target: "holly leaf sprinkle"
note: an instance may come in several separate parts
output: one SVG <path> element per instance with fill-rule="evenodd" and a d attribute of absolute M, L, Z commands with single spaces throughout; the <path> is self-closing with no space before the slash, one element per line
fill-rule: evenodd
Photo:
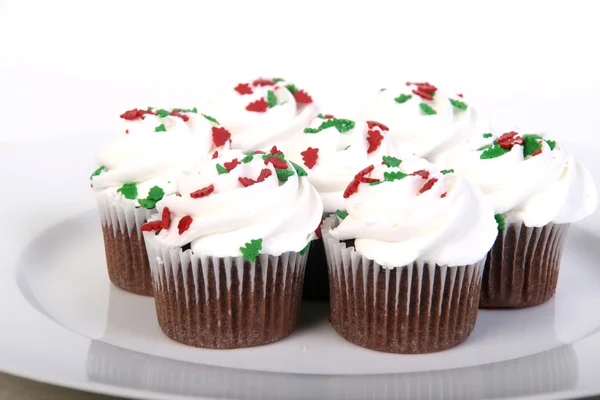
<path fill-rule="evenodd" d="M 461 101 L 453 99 L 449 99 L 450 103 L 455 107 L 462 110 L 466 110 L 467 108 L 467 104 Z"/>
<path fill-rule="evenodd" d="M 285 86 L 289 91 L 293 94 L 299 91 L 299 89 L 293 84 L 289 84 Z"/>
<path fill-rule="evenodd" d="M 300 251 L 300 255 L 305 255 L 308 251 L 310 246 L 310 242 Z"/>
<path fill-rule="evenodd" d="M 336 215 L 342 220 L 343 220 L 348 216 L 348 212 L 343 210 L 339 210 L 339 208 L 336 212 Z"/>
<path fill-rule="evenodd" d="M 496 221 L 498 226 L 498 230 L 501 231 L 505 229 L 505 217 L 501 214 L 496 214 L 494 217 Z"/>
<path fill-rule="evenodd" d="M 138 193 L 136 184 L 134 183 L 127 183 L 117 190 L 117 192 L 121 193 L 125 198 L 130 199 L 132 200 L 136 198 Z"/>
<path fill-rule="evenodd" d="M 500 147 L 500 145 L 496 142 L 493 143 L 495 144 L 482 147 L 480 150 L 484 150 L 480 156 L 480 159 L 490 159 L 502 156 L 503 155 L 510 151 L 510 149 L 507 149 Z"/>
<path fill-rule="evenodd" d="M 160 124 L 159 126 L 155 127 L 155 132 L 166 132 L 166 128 L 164 124 Z"/>
<path fill-rule="evenodd" d="M 420 105 L 419 105 L 422 111 L 427 115 L 433 115 L 437 114 L 437 110 L 436 112 L 432 107 L 425 103 L 420 103 Z"/>
<path fill-rule="evenodd" d="M 154 209 L 156 205 L 156 201 L 148 199 L 138 199 L 138 203 L 139 203 L 141 207 L 148 209 Z"/>
<path fill-rule="evenodd" d="M 248 163 L 252 161 L 254 157 L 255 153 L 253 150 L 252 152 L 251 152 L 243 158 L 242 158 L 241 162 L 244 163 Z"/>
<path fill-rule="evenodd" d="M 290 162 L 298 175 L 299 176 L 301 177 L 306 176 L 308 175 L 306 171 L 299 165 L 291 161 Z"/>
<path fill-rule="evenodd" d="M 155 111 L 158 116 L 159 114 L 159 117 L 164 118 L 170 115 L 170 111 L 163 109 L 159 109 Z"/>
<path fill-rule="evenodd" d="M 408 175 L 400 171 L 397 171 L 393 172 L 384 172 L 384 181 L 386 181 L 391 182 L 396 180 L 400 180 L 404 178 Z"/>
<path fill-rule="evenodd" d="M 153 186 L 149 191 L 146 199 L 138 199 L 138 203 L 144 208 L 151 209 L 155 208 L 157 202 L 161 200 L 164 196 L 164 190 L 158 186 Z"/>
<path fill-rule="evenodd" d="M 216 164 L 216 169 L 219 175 L 224 174 L 230 173 L 229 172 L 224 166 L 220 164 Z"/>
<path fill-rule="evenodd" d="M 277 105 L 277 97 L 274 92 L 275 91 L 269 90 L 267 93 L 267 97 L 268 107 L 271 108 L 272 108 Z"/>
<path fill-rule="evenodd" d="M 262 249 L 262 239 L 252 239 L 243 246 L 239 248 L 242 254 L 244 259 L 252 262 L 256 262 L 256 259 L 260 253 Z"/>
<path fill-rule="evenodd" d="M 294 175 L 294 171 L 286 169 L 277 169 L 275 170 L 279 181 L 284 182 L 286 182 L 290 176 Z"/>
<path fill-rule="evenodd" d="M 483 138 L 490 138 L 494 135 L 491 133 L 484 133 L 483 136 Z"/>
<path fill-rule="evenodd" d="M 383 163 L 388 167 L 398 167 L 402 162 L 402 160 L 392 156 L 383 156 L 382 159 L 383 159 Z"/>
<path fill-rule="evenodd" d="M 270 80 L 276 83 L 284 81 L 284 79 L 282 78 L 273 78 Z"/>
<path fill-rule="evenodd" d="M 213 117 L 205 114 L 202 114 L 204 117 L 205 118 L 211 122 L 216 124 L 219 125 L 221 124 Z"/>
<path fill-rule="evenodd" d="M 524 142 L 523 147 L 523 156 L 525 157 L 533 155 L 534 153 L 540 149 L 541 149 L 542 145 L 539 141 L 538 137 L 535 137 L 538 135 L 523 135 Z"/>
<path fill-rule="evenodd" d="M 454 169 L 444 169 L 446 170 L 442 170 L 441 173 L 444 175 L 451 173 L 454 173 L 455 172 Z"/>
<path fill-rule="evenodd" d="M 150 106 L 147 108 L 147 111 L 153 111 L 154 108 Z"/>
<path fill-rule="evenodd" d="M 355 127 L 355 122 L 351 120 L 345 119 L 332 118 L 326 120 L 317 128 L 305 128 L 303 133 L 317 133 L 325 129 L 329 128 L 334 127 L 341 133 L 347 132 L 351 130 Z"/>
<path fill-rule="evenodd" d="M 98 176 L 104 171 L 106 167 L 105 166 L 101 166 L 98 168 L 91 174 L 90 179 L 91 180 L 94 178 L 92 177 Z"/>
<path fill-rule="evenodd" d="M 192 109 L 174 108 L 173 110 L 175 111 L 187 113 L 196 113 L 198 112 L 196 107 L 195 107 Z"/>
<path fill-rule="evenodd" d="M 369 185 L 372 186 L 378 185 L 383 183 L 385 181 L 377 181 L 375 182 L 370 182 Z"/>
<path fill-rule="evenodd" d="M 554 149 L 556 146 L 556 141 L 552 140 L 546 140 L 546 142 L 549 146 L 551 150 L 555 150 Z"/>
<path fill-rule="evenodd" d="M 408 94 L 400 94 L 398 97 L 394 98 L 394 101 L 400 104 L 401 104 L 407 101 L 412 98 L 412 95 Z"/>
<path fill-rule="evenodd" d="M 386 91 L 388 89 L 386 88 L 382 88 L 381 87 L 380 92 Z"/>

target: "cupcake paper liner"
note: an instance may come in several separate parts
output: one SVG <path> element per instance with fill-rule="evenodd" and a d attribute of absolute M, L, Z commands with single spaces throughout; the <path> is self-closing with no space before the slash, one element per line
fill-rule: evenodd
<path fill-rule="evenodd" d="M 566 236 L 568 232 L 569 224 L 555 224 L 551 223 L 543 227 L 533 228 L 520 224 L 507 224 L 504 230 L 500 231 L 495 243 L 488 254 L 483 276 L 480 306 L 486 308 L 517 308 L 538 305 L 548 300 L 554 295 L 557 286 L 560 264 Z"/>
<path fill-rule="evenodd" d="M 112 196 L 99 192 L 96 197 L 101 218 L 107 266 L 110 280 L 118 287 L 129 292 L 141 295 L 153 296 L 152 282 L 145 244 L 140 228 L 150 216 L 154 210 L 150 210 L 140 207 L 135 207 L 135 203 L 120 196 Z"/>
<path fill-rule="evenodd" d="M 174 340 L 191 346 L 218 349 L 247 347 L 267 344 L 281 339 L 291 334 L 295 329 L 299 319 L 302 288 L 307 255 L 294 252 L 285 253 L 279 256 L 259 255 L 256 262 L 250 262 L 240 257 L 212 257 L 195 255 L 191 250 L 162 246 L 155 237 L 154 232 L 144 232 L 154 285 L 155 302 L 159 325 L 165 334 Z"/>
<path fill-rule="evenodd" d="M 419 262 L 395 268 L 385 268 L 361 255 L 355 249 L 336 239 L 328 232 L 338 224 L 338 217 L 332 216 L 324 222 L 322 230 L 329 269 L 332 323 L 337 332 L 351 342 L 370 349 L 393 353 L 426 353 L 444 350 L 455 346 L 465 341 L 472 331 L 476 322 L 484 260 L 472 265 L 449 267 Z"/>

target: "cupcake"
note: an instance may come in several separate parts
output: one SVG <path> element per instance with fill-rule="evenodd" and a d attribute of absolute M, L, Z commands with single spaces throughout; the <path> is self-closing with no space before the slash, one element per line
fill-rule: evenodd
<path fill-rule="evenodd" d="M 309 92 L 279 78 L 266 79 L 261 77 L 250 82 L 242 82 L 225 87 L 210 99 L 206 105 L 207 109 L 219 119 L 232 133 L 232 148 L 239 149 L 245 152 L 256 150 L 268 150 L 274 145 L 280 146 L 292 136 L 301 132 L 319 112 Z"/>
<path fill-rule="evenodd" d="M 284 154 L 274 148 L 272 153 L 262 154 L 231 151 L 200 164 L 197 172 L 183 172 L 176 180 L 177 194 L 164 197 L 157 205 L 158 213 L 143 228 L 154 284 L 154 294 L 159 325 L 168 337 L 191 346 L 222 349 L 262 345 L 284 338 L 293 332 L 298 322 L 304 270 L 310 242 L 321 220 L 322 204 L 317 192 L 307 180 L 305 169 L 285 159 Z"/>
<path fill-rule="evenodd" d="M 527 307 L 543 303 L 553 296 L 556 289 L 561 258 L 566 235 L 570 224 L 578 221 L 594 212 L 597 203 L 595 186 L 589 172 L 579 163 L 558 142 L 537 134 L 523 134 L 513 131 L 498 135 L 487 133 L 480 135 L 481 144 L 473 140 L 469 145 L 445 155 L 444 162 L 451 166 L 480 188 L 493 205 L 498 223 L 498 237 L 487 258 L 482 285 L 481 307 Z"/>
<path fill-rule="evenodd" d="M 332 323 L 337 332 L 351 342 L 370 349 L 393 353 L 425 353 L 448 349 L 465 341 L 473 329 L 477 316 L 481 279 L 486 255 L 495 240 L 497 229 L 492 206 L 480 191 L 451 170 L 440 170 L 423 159 L 401 159 L 385 157 L 382 162 L 369 166 L 357 174 L 346 190 L 346 211 L 340 211 L 323 222 L 322 230 L 329 269 Z"/>
<path fill-rule="evenodd" d="M 228 147 L 230 134 L 212 117 L 198 113 L 196 109 L 191 110 L 177 109 L 169 110 L 148 108 L 148 110 L 129 110 L 121 115 L 122 122 L 115 137 L 99 150 L 96 159 L 99 166 L 90 177 L 91 185 L 95 192 L 101 218 L 109 278 L 116 286 L 133 293 L 152 296 L 152 282 L 145 247 L 140 228 L 155 210 L 155 204 L 166 194 L 175 193 L 175 178 L 179 172 L 192 166 L 200 158 L 209 156 L 224 146 Z"/>
<path fill-rule="evenodd" d="M 466 140 L 480 129 L 487 129 L 487 123 L 460 93 L 445 93 L 429 83 L 414 83 L 408 82 L 403 86 L 396 88 L 381 89 L 366 106 L 362 115 L 364 119 L 369 120 L 384 121 L 389 128 L 390 133 L 398 148 L 410 150 L 415 156 L 430 158 L 438 152 L 458 145 Z"/>
<path fill-rule="evenodd" d="M 319 114 L 308 127 L 304 129 L 304 134 L 296 136 L 286 144 L 286 154 L 293 160 L 304 167 L 308 174 L 308 179 L 316 188 L 323 202 L 324 219 L 338 210 L 344 210 L 344 192 L 348 184 L 361 169 L 365 165 L 381 163 L 383 156 L 398 156 L 388 136 L 388 128 L 383 124 L 373 121 L 356 121 L 335 118 L 331 115 Z M 329 300 L 329 288 L 327 267 L 322 239 L 319 238 L 312 242 L 310 255 L 307 263 L 303 299 L 325 301 Z"/>

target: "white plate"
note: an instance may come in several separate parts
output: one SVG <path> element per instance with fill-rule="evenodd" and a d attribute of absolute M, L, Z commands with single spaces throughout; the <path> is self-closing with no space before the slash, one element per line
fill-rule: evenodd
<path fill-rule="evenodd" d="M 52 383 L 115 395 L 151 398 L 175 398 L 193 395 L 208 399 L 373 399 L 412 398 L 476 399 L 540 395 L 545 398 L 600 392 L 595 369 L 600 357 L 600 313 L 600 271 L 597 267 L 600 231 L 598 214 L 572 227 L 565 252 L 557 294 L 549 303 L 529 309 L 511 311 L 481 310 L 473 335 L 463 344 L 446 352 L 424 355 L 392 355 L 362 349 L 341 339 L 327 321 L 328 309 L 321 304 L 305 303 L 301 327 L 292 336 L 271 345 L 248 349 L 219 351 L 190 348 L 172 341 L 162 334 L 155 318 L 152 300 L 123 292 L 110 284 L 105 269 L 101 230 L 92 194 L 86 183 L 93 168 L 93 151 L 100 142 L 78 139 L 63 139 L 29 147 L 0 151 L 1 224 L 0 239 L 3 261 L 0 270 L 0 370 Z M 568 145 L 596 176 L 600 176 L 600 162 L 594 158 L 598 149 Z"/>

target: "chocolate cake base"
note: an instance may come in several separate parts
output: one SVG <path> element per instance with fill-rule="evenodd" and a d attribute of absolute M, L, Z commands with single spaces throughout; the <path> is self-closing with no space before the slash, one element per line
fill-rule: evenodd
<path fill-rule="evenodd" d="M 122 289 L 135 294 L 149 296 L 153 296 L 151 271 L 149 266 L 145 244 L 142 236 L 136 229 L 132 229 L 128 235 L 121 232 L 121 228 L 117 226 L 115 231 L 112 226 L 102 225 L 106 258 L 109 276 L 112 283 Z"/>
<path fill-rule="evenodd" d="M 172 339 L 187 345 L 206 348 L 223 349 L 257 346 L 277 341 L 291 334 L 296 328 L 299 318 L 306 255 L 301 256 L 297 253 L 287 253 L 278 257 L 260 255 L 255 264 L 240 258 L 198 258 L 189 251 L 173 254 L 174 250 L 157 249 L 157 254 L 161 261 L 151 261 L 155 281 L 154 294 L 159 325 L 165 334 Z"/>
<path fill-rule="evenodd" d="M 520 224 L 513 224 L 507 225 L 505 230 L 500 232 L 494 245 L 488 254 L 483 275 L 480 303 L 481 308 L 519 308 L 533 306 L 546 302 L 554 295 L 556 290 L 563 247 L 568 230 L 569 224 L 549 224 L 543 227 L 537 228 L 530 228 Z"/>
<path fill-rule="evenodd" d="M 327 264 L 323 240 L 321 238 L 311 241 L 309 256 L 307 262 L 302 296 L 303 300 L 314 301 L 329 301 L 329 281 Z"/>

